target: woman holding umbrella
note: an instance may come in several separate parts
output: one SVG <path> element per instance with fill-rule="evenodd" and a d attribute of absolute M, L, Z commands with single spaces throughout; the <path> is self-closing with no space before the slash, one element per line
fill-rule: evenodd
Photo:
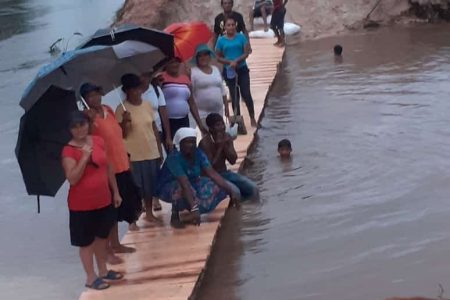
<path fill-rule="evenodd" d="M 70 184 L 68 199 L 68 204 L 70 212 L 70 227 L 71 245 L 79 247 L 80 258 L 86 275 L 86 287 L 99 290 L 108 288 L 110 285 L 104 280 L 118 280 L 124 277 L 121 273 L 107 270 L 106 261 L 106 248 L 107 238 L 116 220 L 113 207 L 119 207 L 122 201 L 117 186 L 113 171 L 107 161 L 103 139 L 99 137 L 89 135 L 89 124 L 87 116 L 83 112 L 76 111 L 71 114 L 69 122 L 69 128 L 72 138 L 62 151 L 62 164 L 65 175 Z M 95 271 L 93 262 L 94 256 L 97 262 L 98 276 Z"/>
<path fill-rule="evenodd" d="M 100 136 L 104 140 L 107 158 L 113 169 L 116 179 L 119 191 L 123 201 L 121 205 L 118 209 L 118 221 L 125 221 L 130 224 L 130 229 L 133 230 L 137 229 L 135 224 L 142 210 L 142 204 L 138 189 L 133 179 L 127 154 L 122 138 L 122 130 L 116 120 L 113 110 L 108 106 L 102 104 L 102 88 L 91 83 L 84 83 L 80 89 L 80 94 L 86 102 L 89 108 L 85 111 L 90 119 L 92 135 Z M 111 232 L 110 241 L 110 246 L 108 256 L 108 262 L 112 264 L 121 262 L 117 256 L 114 256 L 114 252 L 119 253 L 126 253 L 133 252 L 135 249 L 121 245 L 118 236 L 118 229 L 117 222 Z"/>
<path fill-rule="evenodd" d="M 149 102 L 142 100 L 142 83 L 140 78 L 134 74 L 127 74 L 121 77 L 122 85 L 122 90 L 126 96 L 126 100 L 117 107 L 115 112 L 116 118 L 122 127 L 123 137 L 127 151 L 130 155 L 131 169 L 134 179 L 140 189 L 141 195 L 144 200 L 146 211 L 146 220 L 150 222 L 160 222 L 152 213 L 152 204 L 162 157 L 162 151 L 159 134 L 158 130 L 154 121 L 154 112 Z"/>

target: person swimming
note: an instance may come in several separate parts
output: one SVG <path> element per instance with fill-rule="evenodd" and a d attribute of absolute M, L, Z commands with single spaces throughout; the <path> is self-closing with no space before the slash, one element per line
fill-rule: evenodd
<path fill-rule="evenodd" d="M 278 150 L 279 156 L 281 160 L 287 160 L 291 159 L 291 155 L 292 149 L 291 142 L 287 139 L 282 139 L 278 144 Z"/>
<path fill-rule="evenodd" d="M 337 44 L 338 45 L 335 45 L 333 49 L 335 57 L 336 56 L 342 56 L 343 48 L 341 45 Z"/>

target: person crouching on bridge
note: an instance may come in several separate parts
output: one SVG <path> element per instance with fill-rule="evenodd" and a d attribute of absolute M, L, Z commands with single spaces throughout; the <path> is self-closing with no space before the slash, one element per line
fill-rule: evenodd
<path fill-rule="evenodd" d="M 200 225 L 200 214 L 208 213 L 215 209 L 217 205 L 230 194 L 232 203 L 238 206 L 241 196 L 238 188 L 232 184 L 224 180 L 212 167 L 207 157 L 196 145 L 196 130 L 188 127 L 184 127 L 179 129 L 176 133 L 173 141 L 176 149 L 169 154 L 162 167 L 160 179 L 157 190 L 157 195 L 161 200 L 172 204 L 171 226 L 175 228 L 183 228 L 184 224 L 180 219 L 179 213 L 184 210 L 190 210 L 190 218 L 194 224 Z M 205 173 L 205 177 L 200 175 Z"/>
<path fill-rule="evenodd" d="M 243 200 L 250 199 L 257 199 L 259 195 L 258 189 L 256 184 L 248 178 L 235 172 L 227 170 L 226 161 L 233 165 L 236 163 L 238 157 L 234 147 L 232 139 L 225 129 L 226 129 L 222 116 L 213 113 L 208 115 L 206 119 L 207 126 L 209 127 L 209 134 L 202 139 L 199 145 L 199 147 L 207 156 L 213 168 L 226 180 L 237 186 L 239 189 Z"/>

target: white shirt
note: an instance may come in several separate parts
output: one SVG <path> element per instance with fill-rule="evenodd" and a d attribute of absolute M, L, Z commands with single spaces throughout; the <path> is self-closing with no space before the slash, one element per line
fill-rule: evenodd
<path fill-rule="evenodd" d="M 204 119 L 211 113 L 217 113 L 223 116 L 223 98 L 226 94 L 221 74 L 219 70 L 216 66 L 211 66 L 212 71 L 211 75 L 204 72 L 197 67 L 193 67 L 191 70 L 191 79 L 194 99 L 198 108 L 200 118 Z"/>
<path fill-rule="evenodd" d="M 150 84 L 148 89 L 142 94 L 142 100 L 146 101 L 150 103 L 154 112 L 154 120 L 156 125 L 159 132 L 162 132 L 162 124 L 161 119 L 159 113 L 159 107 L 166 106 L 166 102 L 165 99 L 163 92 L 159 86 L 157 87 L 159 94 L 159 98 L 157 95 L 153 86 L 153 85 Z"/>

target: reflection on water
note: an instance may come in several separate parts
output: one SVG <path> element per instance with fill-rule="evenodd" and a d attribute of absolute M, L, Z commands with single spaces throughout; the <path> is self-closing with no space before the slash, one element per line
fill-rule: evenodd
<path fill-rule="evenodd" d="M 381 299 L 396 295 L 438 295 L 438 283 L 450 290 L 450 266 L 446 263 L 450 256 L 450 208 L 448 196 L 450 189 L 450 107 L 448 100 L 450 93 L 450 27 L 446 25 L 388 29 L 362 34 L 302 43 L 288 48 L 282 74 L 278 78 L 266 109 L 256 149 L 250 158 L 255 162 L 247 171 L 258 183 L 261 190 L 262 203 L 244 205 L 237 244 L 242 253 L 230 263 L 236 271 L 234 277 L 221 283 L 207 282 L 202 293 L 208 295 L 212 289 L 225 294 L 218 299 L 318 299 L 340 299 L 344 300 Z M 276 143 L 283 138 L 291 138 L 295 157 L 289 166 L 276 161 Z M 335 63 L 332 52 L 335 42 L 344 45 L 343 63 Z"/>
<path fill-rule="evenodd" d="M 76 299 L 83 289 L 83 278 L 76 248 L 70 246 L 68 227 L 68 216 L 66 200 L 66 191 L 64 187 L 56 198 L 42 198 L 42 213 L 37 215 L 35 198 L 26 195 L 19 168 L 14 155 L 14 149 L 18 133 L 19 119 L 24 111 L 18 106 L 22 92 L 35 75 L 39 67 L 51 59 L 48 51 L 51 44 L 60 37 L 68 38 L 76 31 L 83 33 L 85 38 L 99 28 L 107 26 L 112 22 L 115 12 L 123 2 L 122 0 L 0 0 L 0 52 L 2 58 L 0 62 L 0 92 L 1 96 L 0 119 L 0 198 L 1 202 L 0 217 L 0 288 L 2 299 L 53 299 L 57 300 Z M 74 37 L 68 45 L 69 50 L 77 45 L 81 40 Z"/>

